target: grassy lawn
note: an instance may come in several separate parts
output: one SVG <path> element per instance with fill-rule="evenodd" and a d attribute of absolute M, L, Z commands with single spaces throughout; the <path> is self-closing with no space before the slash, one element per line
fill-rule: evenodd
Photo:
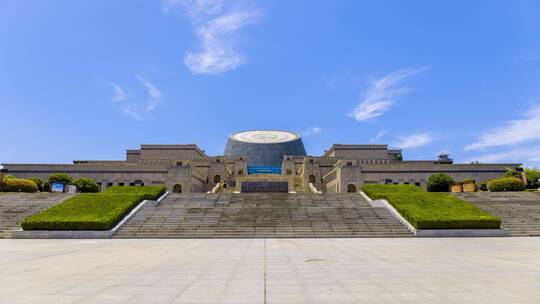
<path fill-rule="evenodd" d="M 405 218 L 417 229 L 491 229 L 500 228 L 500 219 L 473 205 L 472 204 L 447 193 L 442 193 L 426 192 L 419 187 L 412 185 L 365 185 L 361 188 L 371 199 L 385 199 Z"/>
<path fill-rule="evenodd" d="M 109 187 L 105 191 L 98 193 L 79 194 L 38 214 L 28 217 L 21 225 L 24 230 L 110 230 L 133 208 L 142 201 L 148 199 L 154 200 L 160 197 L 165 191 L 165 187 L 157 186 L 149 186 L 145 187 Z"/>

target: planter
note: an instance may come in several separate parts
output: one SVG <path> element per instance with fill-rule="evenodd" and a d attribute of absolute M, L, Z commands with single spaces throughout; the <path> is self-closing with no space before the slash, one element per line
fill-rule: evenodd
<path fill-rule="evenodd" d="M 452 184 L 450 187 L 450 191 L 455 193 L 456 192 L 463 192 L 463 188 L 462 184 L 458 183 L 456 184 Z"/>
<path fill-rule="evenodd" d="M 467 181 L 462 184 L 463 192 L 476 192 L 476 183 L 473 181 Z"/>

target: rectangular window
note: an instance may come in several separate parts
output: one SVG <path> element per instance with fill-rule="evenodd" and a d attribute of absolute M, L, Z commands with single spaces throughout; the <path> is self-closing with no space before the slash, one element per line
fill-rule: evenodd
<path fill-rule="evenodd" d="M 124 186 L 124 183 L 122 182 L 117 185 L 121 186 Z"/>
<path fill-rule="evenodd" d="M 112 184 L 114 183 L 110 182 L 108 184 L 107 182 L 107 187 L 110 187 L 114 185 Z"/>

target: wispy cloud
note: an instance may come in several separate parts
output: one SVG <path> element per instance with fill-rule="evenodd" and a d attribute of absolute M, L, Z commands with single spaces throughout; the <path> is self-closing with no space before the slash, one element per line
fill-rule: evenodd
<path fill-rule="evenodd" d="M 399 97 L 414 90 L 403 83 L 407 78 L 425 71 L 429 69 L 428 67 L 421 67 L 419 68 L 408 68 L 399 70 L 391 73 L 381 78 L 372 80 L 369 82 L 369 86 L 366 90 L 363 98 L 360 102 L 348 115 L 359 121 L 365 121 L 373 119 L 382 115 L 394 105 Z"/>
<path fill-rule="evenodd" d="M 540 139 L 540 105 L 536 105 L 528 110 L 524 115 L 524 118 L 510 121 L 504 123 L 500 126 L 487 130 L 481 134 L 477 142 L 465 146 L 465 150 L 474 150 L 492 147 L 518 144 Z"/>
<path fill-rule="evenodd" d="M 186 14 L 195 20 L 200 20 L 211 16 L 216 15 L 222 12 L 224 8 L 225 0 L 164 0 L 162 6 L 163 12 L 167 13 L 178 8 L 181 8 L 185 10 Z"/>
<path fill-rule="evenodd" d="M 540 146 L 535 146 L 533 147 L 521 148 L 513 149 L 506 151 L 475 156 L 470 158 L 467 162 L 475 161 L 486 162 L 486 163 L 493 162 L 507 161 L 520 162 L 540 162 Z"/>
<path fill-rule="evenodd" d="M 112 100 L 118 102 L 123 101 L 127 99 L 127 97 L 124 91 L 120 86 L 116 84 L 112 84 L 111 86 L 113 87 L 114 91 L 114 95 L 112 98 Z"/>
<path fill-rule="evenodd" d="M 323 130 L 322 129 L 321 127 L 310 127 L 308 128 L 302 132 L 302 135 L 305 136 L 311 136 L 319 133 Z"/>
<path fill-rule="evenodd" d="M 376 136 L 370 139 L 371 142 L 378 142 L 386 135 L 386 131 L 379 131 L 376 135 Z"/>
<path fill-rule="evenodd" d="M 146 102 L 146 111 L 148 112 L 153 111 L 157 107 L 158 103 L 162 96 L 161 92 L 155 87 L 156 86 L 146 79 L 142 77 L 138 77 L 139 80 L 147 90 L 148 95 L 149 97 L 147 101 Z"/>
<path fill-rule="evenodd" d="M 427 132 L 422 132 L 424 133 L 419 133 L 413 134 L 406 136 L 402 136 L 398 137 L 398 140 L 392 145 L 400 148 L 406 149 L 409 148 L 415 148 L 423 146 L 430 143 L 434 141 L 434 137 L 431 133 Z"/>
<path fill-rule="evenodd" d="M 156 109 L 162 97 L 161 91 L 152 83 L 144 77 L 137 77 L 137 78 L 141 84 L 146 90 L 148 97 L 143 101 L 139 101 L 135 99 L 131 98 L 125 93 L 124 89 L 117 84 L 111 84 L 114 90 L 114 94 L 111 100 L 121 103 L 120 108 L 121 112 L 130 117 L 134 119 L 139 121 L 143 120 L 146 115 L 150 112 Z"/>
<path fill-rule="evenodd" d="M 187 51 L 184 57 L 184 63 L 193 73 L 202 74 L 219 74 L 236 68 L 244 62 L 244 58 L 238 49 L 238 34 L 245 26 L 258 22 L 262 15 L 259 10 L 239 7 L 232 9 L 226 10 L 225 1 L 221 0 L 194 0 L 188 1 L 171 0 L 163 2 L 164 11 L 169 11 L 174 8 L 181 7 L 192 20 L 195 26 L 195 33 L 200 43 L 198 51 Z"/>

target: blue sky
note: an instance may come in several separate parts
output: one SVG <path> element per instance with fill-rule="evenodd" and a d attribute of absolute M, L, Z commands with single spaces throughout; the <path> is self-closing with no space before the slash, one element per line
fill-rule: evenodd
<path fill-rule="evenodd" d="M 441 152 L 447 152 L 458 162 L 521 162 L 534 167 L 540 164 L 540 1 L 224 1 L 220 0 L 118 1 L 37 1 L 0 0 L 0 114 L 3 131 L 0 137 L 0 163 L 63 163 L 78 159 L 123 159 L 125 149 L 136 148 L 142 143 L 196 143 L 210 155 L 221 155 L 229 132 L 247 129 L 285 129 L 302 133 L 309 154 L 318 155 L 334 143 L 384 143 L 404 150 L 405 159 L 434 159 Z"/>

